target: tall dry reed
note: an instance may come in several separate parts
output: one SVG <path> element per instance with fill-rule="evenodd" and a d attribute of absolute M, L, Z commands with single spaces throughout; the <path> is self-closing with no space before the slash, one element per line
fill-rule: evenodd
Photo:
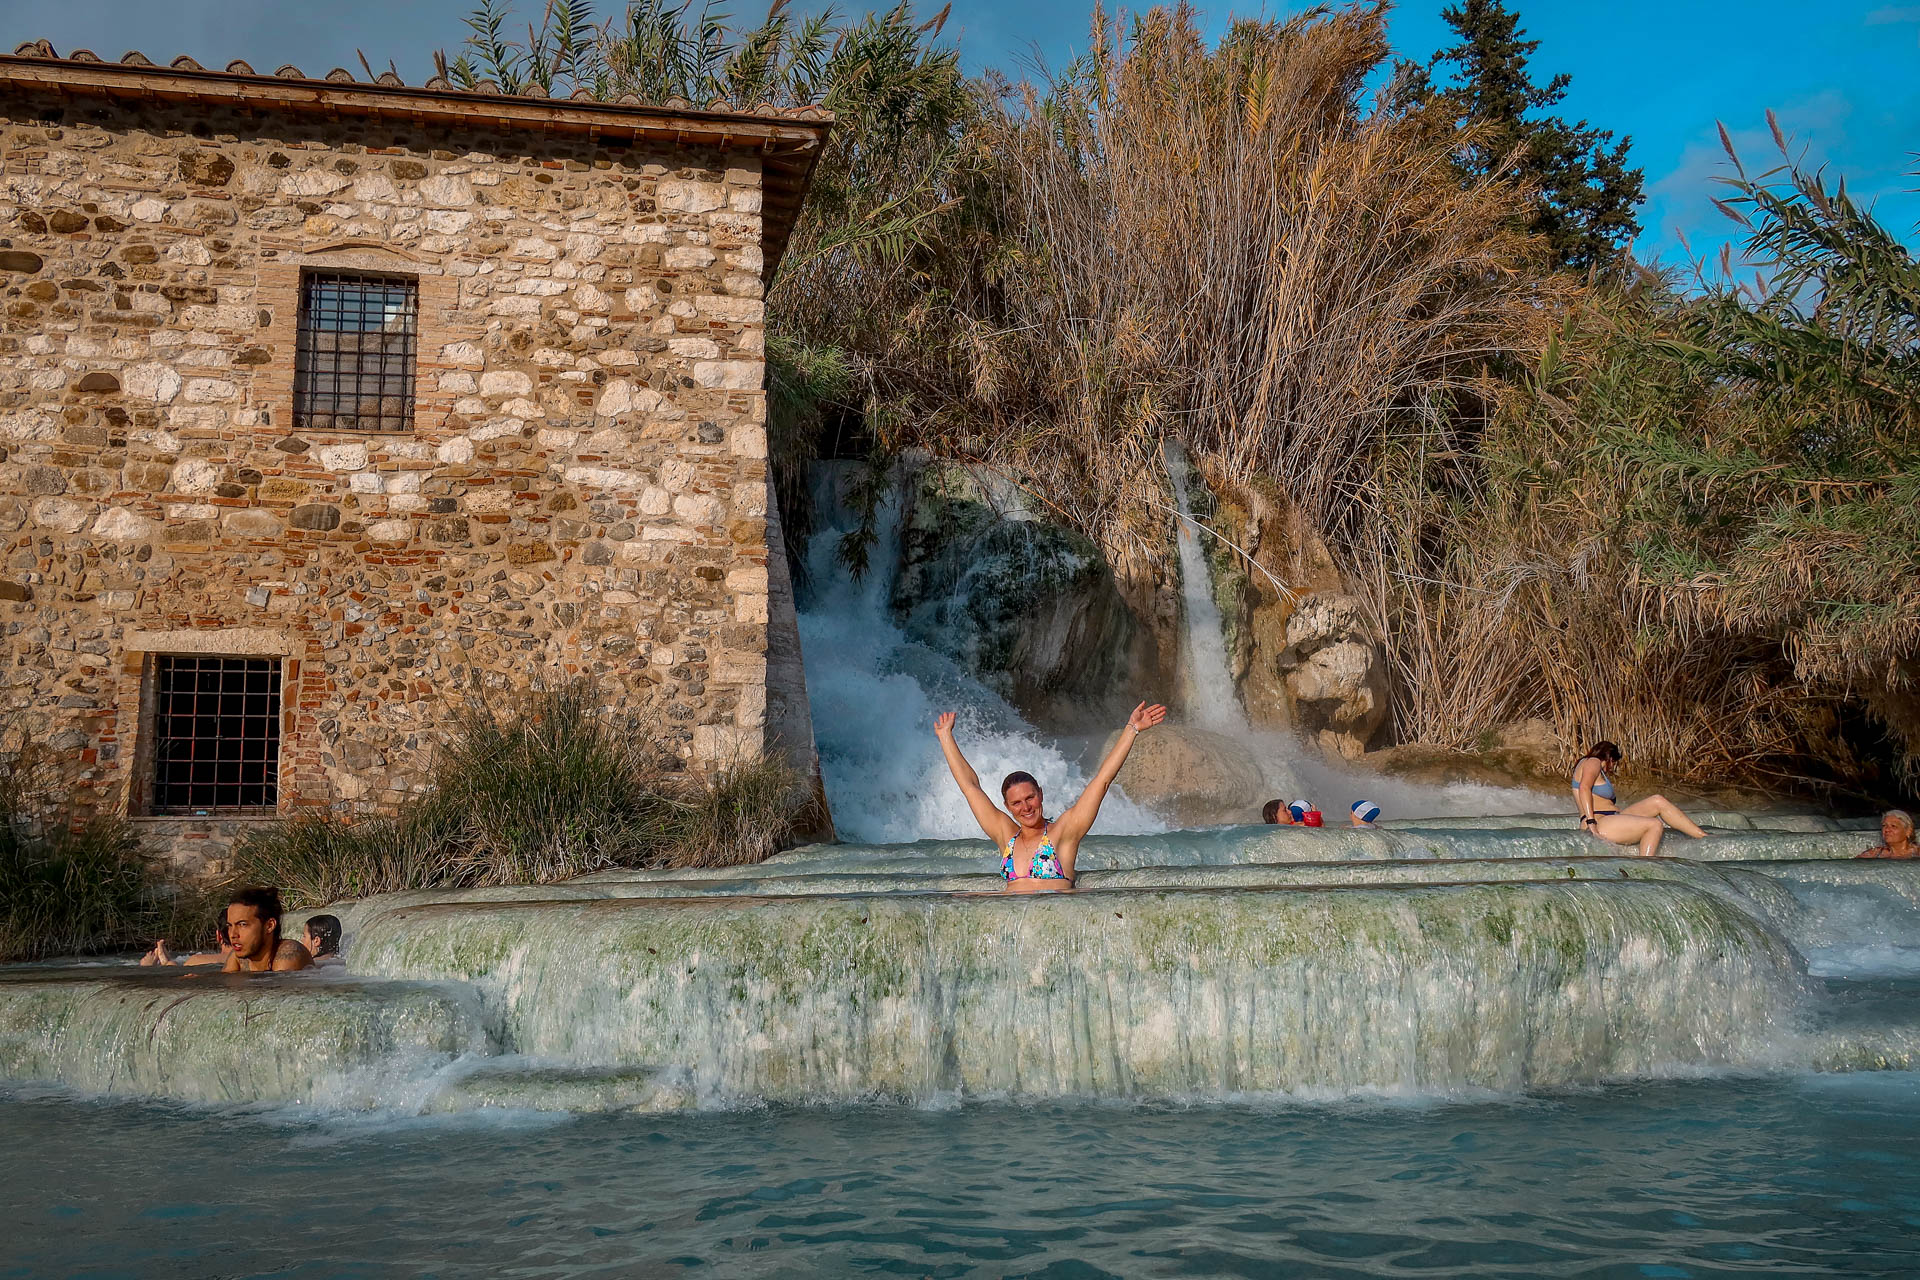
<path fill-rule="evenodd" d="M 1162 438 L 1174 436 L 1227 473 L 1275 478 L 1320 529 L 1359 538 L 1379 503 L 1374 457 L 1385 439 L 1443 434 L 1453 402 L 1488 363 L 1536 351 L 1569 287 L 1538 269 L 1539 247 L 1518 231 L 1525 194 L 1492 182 L 1462 184 L 1445 131 L 1419 116 L 1370 109 L 1362 85 L 1388 54 L 1381 7 L 1355 7 L 1277 22 L 1242 21 L 1210 49 L 1186 6 L 1140 14 L 1125 35 L 1101 12 L 1088 55 L 1043 85 L 1022 87 L 987 127 L 1011 251 L 999 272 L 1000 324 L 975 343 L 985 443 L 1060 502 L 1068 519 L 1119 552 L 1152 551 L 1164 539 Z"/>

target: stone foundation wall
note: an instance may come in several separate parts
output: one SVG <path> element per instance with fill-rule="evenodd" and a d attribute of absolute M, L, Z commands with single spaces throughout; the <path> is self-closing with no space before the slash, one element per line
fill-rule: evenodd
<path fill-rule="evenodd" d="M 760 169 L 752 154 L 654 152 L 477 129 L 460 137 L 375 123 L 0 96 L 0 632 L 5 640 L 4 701 L 82 763 L 84 797 L 143 812 L 142 695 L 152 653 L 190 651 L 278 656 L 286 690 L 279 808 L 388 805 L 415 788 L 437 726 L 461 701 L 589 674 L 631 705 L 655 708 L 663 741 L 695 768 L 764 746 L 768 571 Z M 419 280 L 417 399 L 409 432 L 298 430 L 291 415 L 298 288 L 303 267 L 383 272 Z"/>

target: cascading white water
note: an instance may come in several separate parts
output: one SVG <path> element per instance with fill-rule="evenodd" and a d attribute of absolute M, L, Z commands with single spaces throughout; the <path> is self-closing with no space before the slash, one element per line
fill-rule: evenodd
<path fill-rule="evenodd" d="M 1186 707 L 1192 720 L 1203 728 L 1244 738 L 1250 729 L 1229 671 L 1220 614 L 1212 590 L 1210 573 L 1193 517 L 1186 484 L 1187 457 L 1176 443 L 1169 441 L 1166 447 L 1167 464 L 1178 509 L 1177 546 L 1181 572 L 1184 609 L 1183 662 Z"/>
<path fill-rule="evenodd" d="M 958 739 L 990 793 L 1006 773 L 1023 769 L 1039 778 L 1053 808 L 1073 803 L 1088 775 L 1000 697 L 939 652 L 906 638 L 887 609 L 899 553 L 900 504 L 892 498 L 882 507 L 869 570 L 857 581 L 838 559 L 839 542 L 855 521 L 836 499 L 834 468 L 822 467 L 816 502 L 820 523 L 807 552 L 811 587 L 798 621 L 817 746 L 832 816 L 844 839 L 878 842 L 977 837 L 979 830 L 960 791 L 951 779 L 933 734 L 934 716 L 943 709 L 958 712 Z M 1133 803 L 1116 787 L 1103 805 L 1095 831 L 1116 833 L 1162 831 L 1166 823 Z"/>
<path fill-rule="evenodd" d="M 747 895 L 650 900 L 411 907 L 384 912 L 360 926 L 355 963 L 393 977 L 474 983 L 488 1005 L 490 1031 L 508 1048 L 543 1059 L 627 1069 L 689 1068 L 703 1096 L 725 1099 L 848 1100 L 878 1095 L 912 1100 L 1001 1092 L 1038 1096 L 1185 1097 L 1302 1090 L 1516 1088 L 1586 1082 L 1693 1067 L 1768 1065 L 1803 998 L 1794 954 L 1777 934 L 1726 898 L 1679 882 L 1557 878 L 1505 883 L 1368 885 L 1316 891 L 1244 888 L 1234 893 L 1121 889 L 1037 897 L 896 893 L 770 898 Z"/>
<path fill-rule="evenodd" d="M 1920 1061 L 1920 1025 L 1906 1005 L 1830 999 L 1803 978 L 1796 943 L 1827 960 L 1815 972 L 1871 978 L 1904 971 L 1883 953 L 1913 943 L 1920 869 L 1846 861 L 1862 837 L 1853 831 L 1731 833 L 1706 843 L 1745 864 L 1564 856 L 1580 846 L 1564 829 L 1303 831 L 1246 828 L 1094 840 L 1083 851 L 1083 892 L 1027 898 L 992 893 L 977 841 L 804 848 L 757 866 L 654 872 L 610 871 L 566 885 L 414 892 L 341 905 L 351 976 L 296 975 L 232 983 L 122 966 L 0 969 L 0 1079 L 53 1080 L 93 1092 L 422 1112 L 492 1108 L 660 1111 L 763 1100 L 948 1099 L 1001 1093 L 1143 1099 L 1529 1088 L 1716 1069 L 1908 1069 Z M 1866 966 L 1844 964 L 1858 943 L 1875 950 Z M 1858 901 L 1835 910 L 1834 890 Z"/>
<path fill-rule="evenodd" d="M 1263 773 L 1269 789 L 1284 799 L 1305 799 L 1321 804 L 1331 822 L 1343 821 L 1348 804 L 1363 797 L 1381 805 L 1389 816 L 1476 815 L 1495 813 L 1525 814 L 1540 807 L 1541 795 L 1527 788 L 1475 784 L 1425 785 L 1387 777 L 1302 751 L 1298 740 L 1287 729 L 1254 728 L 1240 702 L 1229 670 L 1221 617 L 1187 487 L 1189 460 L 1177 441 L 1166 442 L 1165 457 L 1179 515 L 1177 544 L 1184 604 L 1183 663 L 1185 706 L 1196 725 L 1239 742 Z"/>
<path fill-rule="evenodd" d="M 1846 860 L 1798 862 L 1764 869 L 1790 890 L 1798 906 L 1785 932 L 1806 957 L 1810 971 L 1820 976 L 1862 978 L 1920 978 L 1920 863 Z M 1860 835 L 1846 836 L 1846 848 L 1861 842 Z"/>

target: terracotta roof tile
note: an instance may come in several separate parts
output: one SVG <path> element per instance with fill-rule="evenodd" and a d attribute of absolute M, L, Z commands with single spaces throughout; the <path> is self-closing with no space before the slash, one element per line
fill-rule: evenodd
<path fill-rule="evenodd" d="M 816 104 L 782 108 L 764 100 L 739 108 L 724 100 L 701 107 L 676 95 L 659 104 L 649 104 L 629 93 L 614 101 L 621 106 L 656 106 L 669 111 L 707 111 L 722 114 L 823 122 L 832 120 L 832 114 Z M 483 80 L 466 89 L 435 74 L 418 87 L 438 92 L 539 100 L 551 97 L 538 85 L 528 85 L 519 94 L 505 94 L 493 80 Z M 22 42 L 13 50 L 13 57 L 91 63 L 106 62 L 89 49 L 77 49 L 62 57 L 46 39 Z M 170 70 L 255 77 L 264 75 L 243 60 L 233 60 L 221 71 L 213 71 L 183 53 L 164 65 Z M 409 87 L 396 71 L 388 70 L 369 80 L 360 80 L 347 68 L 335 67 L 321 79 L 329 83 L 374 85 L 393 88 Z M 277 67 L 268 78 L 298 81 L 315 79 L 290 62 Z M 128 50 L 117 61 L 124 66 L 161 67 L 138 50 Z M 595 101 L 590 91 L 583 86 L 575 89 L 564 101 Z"/>

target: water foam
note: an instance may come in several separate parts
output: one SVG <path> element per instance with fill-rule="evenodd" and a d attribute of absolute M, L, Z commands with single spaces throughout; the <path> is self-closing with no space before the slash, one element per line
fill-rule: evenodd
<path fill-rule="evenodd" d="M 1115 890 L 1035 897 L 886 894 L 799 898 L 720 897 L 402 908 L 367 920 L 356 942 L 356 964 L 391 977 L 471 982 L 484 994 L 491 1032 L 509 1049 L 551 1059 L 605 1065 L 681 1064 L 705 1094 L 754 1100 L 919 1099 L 946 1093 L 1143 1098 L 1328 1089 L 1517 1089 L 1700 1068 L 1767 1064 L 1802 995 L 1797 958 L 1782 938 L 1723 898 L 1677 882 L 1534 882 L 1208 891 Z"/>
<path fill-rule="evenodd" d="M 857 581 L 838 560 L 838 544 L 855 519 L 833 496 L 834 469 L 822 468 L 821 528 L 810 543 L 808 559 L 811 583 L 799 626 L 816 738 L 828 799 L 837 827 L 845 838 L 878 843 L 977 835 L 978 826 L 947 769 L 932 731 L 935 714 L 946 709 L 958 712 L 957 736 L 989 791 L 1015 769 L 1034 773 L 1056 808 L 1071 804 L 1090 776 L 995 693 L 942 654 L 907 637 L 892 619 L 887 605 L 898 560 L 900 498 L 891 496 L 880 512 L 879 537 L 868 572 Z M 1102 808 L 1095 830 L 1112 833 L 1162 831 L 1166 823 L 1114 788 Z"/>

